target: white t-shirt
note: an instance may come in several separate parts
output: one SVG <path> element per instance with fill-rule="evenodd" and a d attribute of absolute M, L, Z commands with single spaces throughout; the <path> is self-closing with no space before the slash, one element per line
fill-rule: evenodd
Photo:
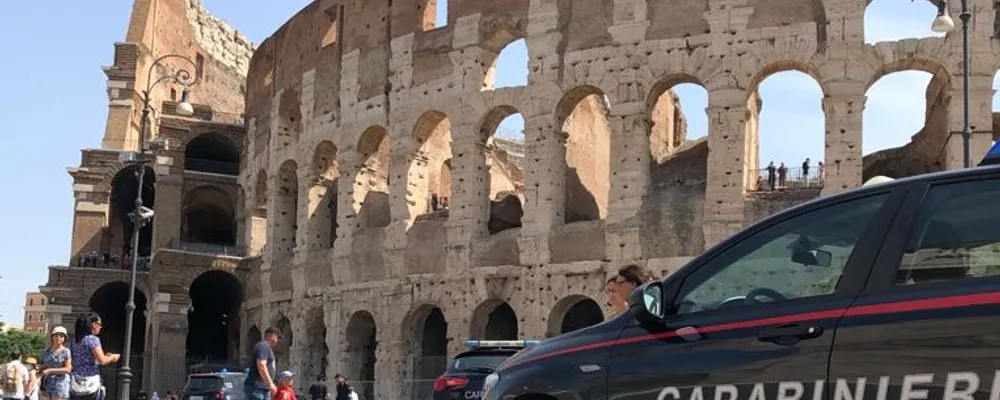
<path fill-rule="evenodd" d="M 6 373 L 9 365 L 13 364 L 17 370 L 19 376 L 22 380 L 22 384 L 18 386 L 18 390 L 14 393 L 3 393 L 3 398 L 8 398 L 23 399 L 25 396 L 25 390 L 28 386 L 30 379 L 29 371 L 27 369 L 18 359 L 7 364 L 3 364 L 0 370 L 0 386 L 3 386 L 7 378 Z"/>

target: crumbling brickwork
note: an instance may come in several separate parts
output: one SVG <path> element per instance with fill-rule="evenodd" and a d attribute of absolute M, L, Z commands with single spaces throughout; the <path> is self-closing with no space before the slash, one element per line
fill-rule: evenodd
<path fill-rule="evenodd" d="M 244 114 L 246 78 L 253 49 L 248 40 L 224 22 L 208 14 L 199 0 L 136 0 L 124 42 L 114 43 L 114 65 L 106 67 L 109 101 L 108 120 L 102 148 L 82 150 L 80 165 L 67 169 L 73 179 L 74 213 L 70 258 L 64 266 L 50 266 L 48 280 L 41 290 L 50 299 L 45 309 L 50 325 L 63 325 L 72 332 L 75 315 L 90 310 L 100 313 L 105 327 L 101 335 L 105 351 L 123 352 L 125 344 L 125 304 L 129 296 L 132 226 L 129 215 L 134 209 L 136 195 L 141 193 L 144 206 L 155 210 L 155 218 L 139 232 L 139 256 L 130 364 L 134 373 L 132 391 L 159 385 L 161 392 L 182 388 L 186 375 L 184 366 L 202 359 L 225 361 L 226 354 L 239 354 L 240 348 L 227 349 L 225 342 L 238 347 L 240 335 L 240 305 L 246 274 L 245 249 L 241 246 L 245 228 L 243 193 L 238 179 L 246 133 Z M 167 138 L 168 148 L 158 152 L 150 164 L 146 164 L 141 186 L 136 173 L 140 167 L 122 161 L 121 156 L 139 146 L 141 95 L 150 81 L 173 75 L 183 70 L 198 78 L 189 100 L 196 106 L 192 117 L 178 117 L 176 111 L 183 87 L 169 80 L 162 81 L 150 94 L 151 119 L 147 138 Z M 111 397 L 117 397 L 118 384 L 115 371 L 108 371 L 105 384 Z M 199 331 L 203 320 L 218 321 Z M 187 339 L 189 331 L 197 338 L 193 347 Z M 197 343 L 206 343 L 222 350 L 207 349 Z M 176 56 L 188 57 L 189 64 Z M 154 60 L 163 59 L 154 69 Z M 196 328 L 187 329 L 191 320 Z"/>

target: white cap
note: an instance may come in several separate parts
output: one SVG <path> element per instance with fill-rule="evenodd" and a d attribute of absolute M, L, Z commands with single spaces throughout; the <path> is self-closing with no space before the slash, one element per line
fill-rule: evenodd
<path fill-rule="evenodd" d="M 67 330 L 63 327 L 61 326 L 57 326 L 55 327 L 54 327 L 50 335 L 61 334 L 65 336 L 68 336 Z"/>

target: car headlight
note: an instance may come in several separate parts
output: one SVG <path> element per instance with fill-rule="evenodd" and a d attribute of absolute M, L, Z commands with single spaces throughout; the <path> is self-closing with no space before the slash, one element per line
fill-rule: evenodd
<path fill-rule="evenodd" d="M 499 379 L 499 375 L 494 372 L 489 375 L 484 379 L 483 390 L 483 399 L 489 398 L 487 397 L 491 389 L 498 383 Z"/>

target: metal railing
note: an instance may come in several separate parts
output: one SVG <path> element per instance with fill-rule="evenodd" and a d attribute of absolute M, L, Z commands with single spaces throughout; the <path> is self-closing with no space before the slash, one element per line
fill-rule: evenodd
<path fill-rule="evenodd" d="M 766 168 L 763 168 L 750 171 L 750 177 L 756 176 L 755 181 L 750 184 L 749 191 L 754 192 L 760 192 L 790 190 L 815 189 L 823 187 L 824 179 L 823 167 L 810 167 L 807 171 L 800 167 L 792 168 L 787 168 L 783 171 L 777 167 L 772 171 Z"/>
<path fill-rule="evenodd" d="M 192 171 L 228 175 L 239 175 L 239 163 L 188 157 L 185 160 L 185 170 Z"/>
<path fill-rule="evenodd" d="M 215 244 L 207 243 L 197 243 L 171 239 L 166 246 L 168 249 L 198 253 L 202 253 L 226 256 L 239 257 L 243 257 L 247 255 L 247 248 L 244 246 Z"/>
<path fill-rule="evenodd" d="M 131 270 L 131 263 L 128 258 L 112 256 L 106 260 L 102 255 L 94 258 L 89 255 L 82 255 L 71 262 L 69 267 L 74 268 L 99 269 L 104 270 Z M 140 257 L 138 267 L 138 272 L 149 272 L 151 264 L 151 257 L 147 256 L 145 257 Z"/>

